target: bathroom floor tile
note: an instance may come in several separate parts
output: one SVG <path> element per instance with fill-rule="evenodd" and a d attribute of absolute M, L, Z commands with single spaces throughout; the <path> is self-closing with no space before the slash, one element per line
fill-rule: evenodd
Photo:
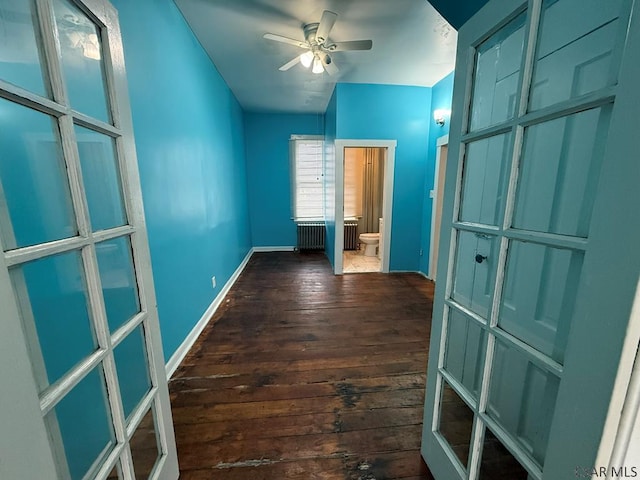
<path fill-rule="evenodd" d="M 376 256 L 364 256 L 364 250 L 357 250 L 353 251 L 343 251 L 343 273 L 356 273 L 377 272 L 381 272 L 381 260 Z"/>

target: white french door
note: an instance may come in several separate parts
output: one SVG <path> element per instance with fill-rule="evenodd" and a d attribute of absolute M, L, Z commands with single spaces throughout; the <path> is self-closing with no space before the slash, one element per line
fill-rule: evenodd
<path fill-rule="evenodd" d="M 640 22 L 632 0 L 492 0 L 460 30 L 438 270 L 426 394 L 422 453 L 437 480 L 468 479 L 569 479 L 607 465 L 595 464 L 640 270 L 640 214 L 640 169 L 637 113 L 640 102 Z"/>
<path fill-rule="evenodd" d="M 165 372 L 127 92 L 122 43 L 115 8 L 106 0 L 0 0 L 0 247 L 0 385 L 0 479 L 177 479 L 177 458 Z"/>

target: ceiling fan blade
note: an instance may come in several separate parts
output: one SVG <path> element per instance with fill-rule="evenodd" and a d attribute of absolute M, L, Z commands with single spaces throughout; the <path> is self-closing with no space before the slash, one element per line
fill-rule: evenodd
<path fill-rule="evenodd" d="M 283 65 L 278 69 L 281 71 L 286 71 L 288 70 L 300 62 L 300 56 L 296 56 L 296 57 L 287 63 Z"/>
<path fill-rule="evenodd" d="M 325 70 L 329 75 L 333 75 L 337 74 L 339 70 L 338 68 L 333 61 L 333 60 L 329 55 L 325 54 L 322 58 L 322 63 Z"/>
<path fill-rule="evenodd" d="M 372 40 L 357 40 L 355 41 L 338 42 L 327 46 L 326 49 L 332 52 L 344 51 L 371 50 L 373 44 Z"/>
<path fill-rule="evenodd" d="M 264 34 L 263 38 L 274 41 L 291 45 L 301 48 L 308 49 L 309 45 L 305 42 L 274 34 L 268 33 Z"/>
<path fill-rule="evenodd" d="M 316 34 L 316 39 L 319 44 L 324 44 L 328 38 L 331 30 L 335 23 L 338 15 L 336 13 L 326 10 L 325 10 L 322 15 Z"/>

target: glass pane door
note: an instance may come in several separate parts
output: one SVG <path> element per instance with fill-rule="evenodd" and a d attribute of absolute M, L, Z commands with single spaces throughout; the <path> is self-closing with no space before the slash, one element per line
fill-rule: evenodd
<path fill-rule="evenodd" d="M 555 417 L 562 383 L 575 372 L 565 364 L 579 305 L 589 296 L 585 287 L 584 258 L 598 253 L 590 243 L 592 217 L 602 173 L 615 159 L 605 157 L 631 6 L 627 0 L 540 0 L 522 1 L 494 0 L 461 30 L 459 38 L 469 55 L 459 55 L 453 105 L 460 107 L 452 125 L 450 159 L 446 182 L 441 255 L 448 260 L 437 269 L 449 275 L 437 285 L 424 425 L 423 452 L 437 479 L 568 479 L 574 472 L 557 472 L 547 464 L 551 439 L 565 419 Z"/>
<path fill-rule="evenodd" d="M 39 408 L 40 426 L 47 436 L 57 478 L 77 480 L 96 478 L 177 478 L 177 460 L 143 216 L 128 100 L 121 97 L 124 66 L 111 64 L 109 59 L 122 59 L 117 14 L 106 0 L 0 0 L 0 75 L 0 203 L 0 242 L 3 259 L 0 288 L 13 307 L 2 313 L 5 323 L 19 325 L 24 335 L 31 373 L 19 381 L 33 384 Z"/>

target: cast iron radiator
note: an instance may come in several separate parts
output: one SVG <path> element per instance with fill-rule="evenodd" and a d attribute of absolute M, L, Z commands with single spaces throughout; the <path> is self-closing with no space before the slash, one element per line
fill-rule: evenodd
<path fill-rule="evenodd" d="M 345 222 L 344 227 L 344 250 L 356 250 L 358 243 L 358 236 L 357 232 L 358 222 Z"/>
<path fill-rule="evenodd" d="M 324 250 L 325 246 L 325 227 L 324 223 L 309 222 L 307 223 L 297 223 L 297 250 L 301 251 L 308 250 Z"/>

